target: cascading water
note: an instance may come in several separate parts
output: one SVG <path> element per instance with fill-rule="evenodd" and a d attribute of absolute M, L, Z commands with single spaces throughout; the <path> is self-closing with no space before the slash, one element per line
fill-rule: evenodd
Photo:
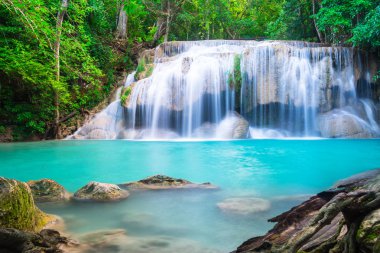
<path fill-rule="evenodd" d="M 116 90 L 114 101 L 110 104 L 108 106 L 80 128 L 71 136 L 68 137 L 68 139 L 116 139 L 119 132 L 124 129 L 124 124 L 123 109 L 121 105 L 120 96 L 122 89 L 121 87 Z M 124 87 L 130 86 L 134 81 L 134 77 L 135 71 L 127 77 Z"/>
<path fill-rule="evenodd" d="M 150 59 L 151 68 L 150 73 L 141 73 L 144 66 L 139 66 L 136 75 L 142 79 L 132 83 L 123 103 L 124 110 L 123 123 L 111 130 L 113 138 L 220 138 L 224 139 L 235 138 L 245 138 L 324 137 L 376 137 L 380 132 L 376 115 L 376 107 L 372 98 L 371 77 L 368 66 L 352 48 L 342 47 L 328 47 L 321 44 L 300 42 L 270 41 L 195 41 L 193 42 L 171 42 L 162 44 L 155 49 L 154 59 Z M 142 63 L 148 65 L 147 59 Z"/>
<path fill-rule="evenodd" d="M 251 125 L 256 128 L 265 128 L 278 129 L 293 136 L 314 136 L 318 134 L 317 121 L 318 113 L 330 110 L 336 106 L 341 107 L 348 105 L 351 101 L 356 99 L 356 95 L 354 82 L 353 51 L 349 48 L 335 48 L 317 47 L 311 44 L 292 42 L 287 43 L 279 42 L 264 42 L 246 50 L 242 59 L 242 66 L 243 80 L 241 105 L 242 115 L 250 119 Z"/>
<path fill-rule="evenodd" d="M 205 137 L 207 130 L 215 128 L 223 119 L 227 113 L 234 111 L 234 90 L 231 86 L 231 81 L 235 56 L 241 53 L 242 46 L 226 45 L 216 42 L 215 46 L 205 45 L 201 43 L 194 43 L 190 46 L 179 44 L 170 48 L 166 46 L 158 47 L 156 54 L 163 54 L 155 57 L 155 67 L 151 76 L 136 83 L 131 95 L 130 101 L 127 105 L 127 127 L 145 129 L 144 136 L 152 138 L 157 137 L 166 137 L 168 129 L 172 131 L 171 136 L 192 137 Z"/>

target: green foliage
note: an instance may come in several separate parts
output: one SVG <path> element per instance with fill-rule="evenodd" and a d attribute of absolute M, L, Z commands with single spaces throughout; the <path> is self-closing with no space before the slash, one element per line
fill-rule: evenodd
<path fill-rule="evenodd" d="M 126 102 L 128 98 L 131 93 L 132 89 L 131 86 L 129 86 L 124 90 L 126 91 L 123 91 L 120 100 L 121 98 L 121 104 L 124 105 L 125 105 Z"/>
<path fill-rule="evenodd" d="M 356 46 L 367 46 L 380 47 L 380 8 L 379 4 L 376 8 L 368 12 L 368 13 L 365 17 L 363 22 L 359 23 L 353 30 L 353 35 L 350 41 Z"/>
<path fill-rule="evenodd" d="M 242 84 L 241 65 L 241 55 L 235 55 L 234 60 L 233 72 L 229 74 L 229 78 L 228 81 L 230 88 L 234 89 L 235 97 L 235 105 L 238 107 L 240 104 L 240 93 Z M 237 108 L 236 108 L 237 110 L 239 109 Z"/>
<path fill-rule="evenodd" d="M 234 58 L 234 81 L 235 91 L 236 89 L 237 93 L 240 93 L 241 86 L 242 84 L 241 67 L 241 57 L 240 55 L 236 55 Z"/>
<path fill-rule="evenodd" d="M 361 17 L 370 11 L 373 7 L 375 1 L 371 0 L 358 0 L 354 1 L 348 0 L 322 0 L 322 6 L 319 11 L 315 16 L 317 20 L 317 23 L 322 32 L 326 33 L 326 38 L 327 40 L 337 44 L 344 43 L 348 42 L 348 41 L 352 35 L 352 31 L 356 25 L 360 24 L 362 19 Z"/>
<path fill-rule="evenodd" d="M 63 19 L 60 43 L 60 82 L 56 81 L 54 49 L 57 29 L 56 21 L 61 2 L 57 0 L 50 1 L 38 0 L 29 0 L 23 1 L 5 0 L 0 3 L 0 67 L 0 115 L 1 120 L 0 124 L 16 126 L 16 134 L 21 140 L 31 134 L 41 135 L 51 126 L 54 119 L 54 95 L 56 90 L 59 95 L 59 109 L 62 117 L 74 111 L 92 108 L 108 95 L 111 86 L 115 80 L 114 76 L 115 66 L 120 63 L 112 47 L 114 35 L 117 0 L 83 0 L 69 1 L 67 12 Z"/>
<path fill-rule="evenodd" d="M 379 53 L 380 41 L 380 11 L 379 0 L 200 0 L 80 0 L 68 1 L 67 12 L 63 19 L 62 28 L 57 31 L 57 15 L 61 8 L 61 0 L 1 0 L 0 8 L 0 125 L 7 127 L 11 126 L 16 128 L 14 132 L 17 138 L 22 139 L 31 134 L 43 135 L 53 124 L 55 115 L 55 93 L 59 98 L 58 108 L 62 117 L 74 111 L 82 111 L 94 107 L 108 95 L 117 79 L 118 73 L 133 67 L 137 54 L 144 48 L 151 47 L 163 41 L 166 37 L 171 40 L 226 39 L 275 39 L 317 41 L 338 44 L 345 44 L 368 48 Z M 126 31 L 126 39 L 121 41 L 115 37 L 118 19 L 123 10 L 127 16 Z M 153 65 L 142 60 L 137 67 L 136 77 L 146 77 L 152 74 Z M 56 63 L 54 52 L 58 31 L 62 32 L 60 38 L 60 78 L 57 82 Z M 240 60 L 235 59 L 233 79 L 234 88 L 238 90 L 241 79 L 238 71 Z"/>
<path fill-rule="evenodd" d="M 140 74 L 145 71 L 146 67 L 145 59 L 143 57 L 139 62 L 137 68 L 136 67 L 135 79 L 137 79 Z"/>

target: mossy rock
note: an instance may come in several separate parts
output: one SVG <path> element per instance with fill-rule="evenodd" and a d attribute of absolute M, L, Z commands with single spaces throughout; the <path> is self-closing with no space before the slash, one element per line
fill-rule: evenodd
<path fill-rule="evenodd" d="M 154 59 L 155 51 L 154 49 L 152 50 L 146 50 L 141 53 L 138 61 L 138 65 L 136 71 L 135 78 L 137 81 L 148 77 L 153 73 L 154 65 Z"/>
<path fill-rule="evenodd" d="M 366 216 L 363 220 L 357 232 L 356 237 L 357 240 L 361 247 L 371 248 L 375 247 L 375 245 L 379 243 L 380 239 L 380 209 L 377 209 Z"/>
<path fill-rule="evenodd" d="M 55 218 L 42 212 L 35 204 L 33 198 L 31 190 L 27 184 L 19 181 L 0 177 L 0 228 L 13 228 L 28 231 L 38 232 L 47 224 L 55 219 Z"/>
<path fill-rule="evenodd" d="M 34 200 L 37 202 L 51 202 L 66 201 L 70 199 L 70 194 L 66 191 L 64 187 L 53 180 L 49 179 L 43 179 L 39 180 L 35 180 L 29 181 L 27 183 L 31 189 L 33 196 Z"/>
<path fill-rule="evenodd" d="M 146 78 L 152 75 L 154 67 L 154 64 L 152 63 L 146 63 L 144 59 L 143 59 L 139 61 L 136 71 L 135 78 L 137 80 L 141 80 Z"/>
<path fill-rule="evenodd" d="M 124 88 L 123 87 L 120 98 L 121 102 L 121 105 L 127 107 L 127 106 L 129 99 L 130 96 L 132 92 L 132 90 L 135 84 L 134 83 L 129 86 Z"/>

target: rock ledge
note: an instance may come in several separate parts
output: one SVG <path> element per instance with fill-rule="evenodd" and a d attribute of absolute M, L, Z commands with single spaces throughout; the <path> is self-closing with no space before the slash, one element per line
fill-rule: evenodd
<path fill-rule="evenodd" d="M 356 175 L 347 179 L 339 181 L 334 187 L 326 191 L 320 193 L 299 205 L 284 213 L 269 220 L 269 221 L 278 223 L 268 232 L 263 236 L 252 238 L 243 243 L 235 252 L 237 253 L 260 252 L 266 253 L 285 252 L 293 253 L 298 252 L 327 253 L 349 253 L 362 252 L 375 253 L 380 252 L 380 169 L 378 169 Z"/>

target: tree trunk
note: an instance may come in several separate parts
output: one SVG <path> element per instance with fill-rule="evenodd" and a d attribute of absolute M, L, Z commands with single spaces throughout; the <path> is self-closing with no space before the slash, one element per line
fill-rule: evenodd
<path fill-rule="evenodd" d="M 61 5 L 61 7 L 57 14 L 56 31 L 56 40 L 54 46 L 55 63 L 56 71 L 56 79 L 57 83 L 56 85 L 58 86 L 60 81 L 60 43 L 62 30 L 62 26 L 63 20 L 67 10 L 68 4 L 68 0 L 62 0 Z M 60 134 L 60 124 L 59 120 L 60 116 L 59 105 L 59 92 L 58 88 L 59 87 L 54 87 L 54 91 L 55 117 L 55 129 L 54 134 L 56 139 L 61 137 Z"/>
<path fill-rule="evenodd" d="M 319 29 L 316 23 L 316 20 L 314 16 L 313 19 L 314 26 L 316 30 L 318 37 L 319 41 L 322 43 L 324 43 L 324 39 L 322 34 Z M 317 0 L 312 0 L 312 5 L 313 15 L 315 15 L 316 14 L 315 9 L 315 1 Z"/>
<path fill-rule="evenodd" d="M 125 10 L 124 9 L 125 5 L 124 0 L 121 4 L 117 21 L 116 38 L 117 39 L 125 40 L 127 37 L 127 31 L 128 17 Z"/>
<path fill-rule="evenodd" d="M 159 17 L 157 20 L 157 21 L 156 25 L 157 29 L 154 36 L 153 42 L 153 46 L 156 46 L 158 41 L 164 33 L 165 27 L 164 29 L 165 21 L 163 17 Z"/>
<path fill-rule="evenodd" d="M 171 12 L 170 5 L 170 1 L 167 1 L 166 19 L 166 25 L 165 29 L 164 42 L 167 42 L 168 40 L 170 26 Z"/>

